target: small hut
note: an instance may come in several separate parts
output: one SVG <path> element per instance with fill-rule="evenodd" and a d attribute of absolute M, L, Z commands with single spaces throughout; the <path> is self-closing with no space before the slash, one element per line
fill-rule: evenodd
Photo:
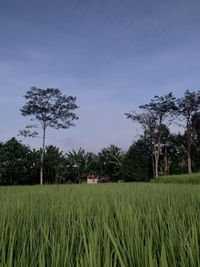
<path fill-rule="evenodd" d="M 92 173 L 88 174 L 87 179 L 87 184 L 97 184 L 99 179 L 98 175 L 94 172 L 90 172 Z"/>

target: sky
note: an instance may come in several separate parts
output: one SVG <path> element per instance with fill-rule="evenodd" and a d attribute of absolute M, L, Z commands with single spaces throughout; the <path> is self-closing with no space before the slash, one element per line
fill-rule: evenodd
<path fill-rule="evenodd" d="M 186 89 L 195 90 L 200 89 L 200 0 L 194 0 L 91 0 L 67 0 L 63 1 L 41 0 L 30 1 L 24 0 L 0 0 L 0 119 L 1 123 L 0 140 L 4 142 L 13 136 L 17 137 L 18 131 L 30 123 L 29 117 L 21 117 L 20 109 L 25 102 L 23 96 L 32 85 L 41 88 L 53 87 L 58 88 L 66 95 L 76 96 L 79 108 L 77 112 L 79 118 L 75 127 L 65 130 L 56 130 L 48 129 L 47 136 L 47 145 L 52 144 L 58 146 L 65 152 L 72 149 L 76 150 L 81 147 L 88 151 L 97 152 L 113 143 L 125 150 L 139 137 L 141 131 L 140 126 L 125 118 L 124 113 L 138 109 L 139 105 L 148 103 L 156 95 L 164 95 L 172 90 L 176 97 L 182 96 Z M 22 142 L 36 148 L 40 147 L 41 139 L 20 138 Z"/>

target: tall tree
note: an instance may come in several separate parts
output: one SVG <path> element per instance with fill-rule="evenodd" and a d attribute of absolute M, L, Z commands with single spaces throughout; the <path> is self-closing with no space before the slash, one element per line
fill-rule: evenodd
<path fill-rule="evenodd" d="M 43 185 L 43 177 L 44 159 L 46 136 L 46 131 L 48 127 L 56 129 L 66 129 L 74 125 L 73 121 L 79 119 L 73 111 L 79 107 L 76 104 L 76 97 L 63 95 L 60 90 L 56 88 L 52 88 L 42 89 L 35 87 L 31 87 L 26 93 L 24 97 L 26 101 L 25 105 L 21 109 L 21 114 L 24 116 L 31 116 L 33 120 L 38 121 L 42 129 L 42 141 L 41 156 L 40 179 L 40 184 Z M 34 137 L 38 135 L 38 131 L 31 132 L 30 128 L 38 128 L 37 123 L 32 125 L 27 125 L 25 130 L 19 132 L 21 135 Z"/>
<path fill-rule="evenodd" d="M 171 93 L 160 97 L 156 96 L 147 104 L 139 106 L 143 113 L 138 114 L 135 112 L 129 113 L 125 113 L 126 117 L 131 119 L 137 122 L 143 127 L 144 133 L 149 139 L 151 143 L 152 148 L 152 152 L 154 160 L 153 162 L 153 166 L 155 170 L 155 177 L 158 178 L 158 167 L 159 159 L 161 148 L 162 140 L 164 136 L 166 125 L 168 126 L 171 122 L 172 116 L 172 111 L 176 109 L 175 103 L 175 99 Z"/>
<path fill-rule="evenodd" d="M 187 155 L 188 169 L 188 173 L 192 173 L 192 163 L 191 154 L 192 138 L 194 127 L 194 119 L 198 114 L 200 110 L 200 91 L 195 92 L 191 92 L 187 89 L 182 98 L 177 99 L 177 109 L 176 114 L 178 115 L 179 125 L 183 127 L 185 129 L 187 138 Z"/>

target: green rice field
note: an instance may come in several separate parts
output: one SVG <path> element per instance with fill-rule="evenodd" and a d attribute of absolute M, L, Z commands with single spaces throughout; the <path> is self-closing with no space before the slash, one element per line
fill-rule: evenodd
<path fill-rule="evenodd" d="M 152 182 L 159 183 L 166 183 L 183 184 L 200 184 L 200 173 L 195 173 L 191 174 L 183 174 L 175 175 L 161 176 L 157 179 L 153 179 Z"/>
<path fill-rule="evenodd" d="M 91 267 L 112 267 L 116 266 L 129 267 L 154 267 L 158 266 L 167 267 L 179 266 L 183 267 L 200 267 L 200 185 L 186 185 L 147 183 L 134 183 L 130 184 L 114 184 L 46 186 L 0 187 L 0 267 L 15 267 L 38 267 L 76 267 L 80 266 Z"/>

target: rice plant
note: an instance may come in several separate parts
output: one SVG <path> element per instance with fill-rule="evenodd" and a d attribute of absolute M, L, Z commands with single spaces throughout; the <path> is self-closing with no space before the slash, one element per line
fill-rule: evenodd
<path fill-rule="evenodd" d="M 157 179 L 152 179 L 152 182 L 157 183 L 166 183 L 183 184 L 200 184 L 200 173 L 194 173 L 190 174 L 183 174 L 175 175 L 161 176 Z"/>
<path fill-rule="evenodd" d="M 61 267 L 66 266 L 109 267 L 120 266 L 125 267 L 134 266 L 138 267 L 175 266 L 196 267 L 200 266 L 200 185 L 170 185 L 153 184 L 114 184 L 82 185 L 31 187 L 0 187 L 0 267 L 25 267 L 29 266 L 34 267 Z"/>

